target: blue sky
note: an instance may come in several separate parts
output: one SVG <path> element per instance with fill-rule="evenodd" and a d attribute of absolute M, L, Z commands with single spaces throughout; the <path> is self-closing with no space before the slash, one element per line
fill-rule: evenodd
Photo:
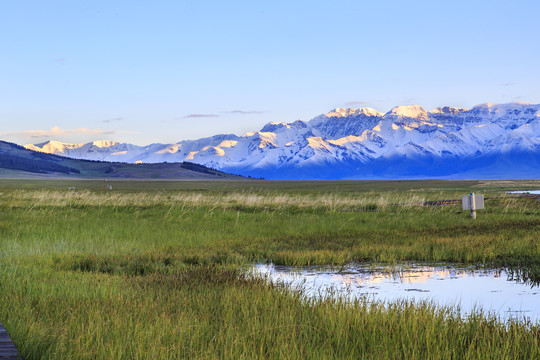
<path fill-rule="evenodd" d="M 0 139 L 21 143 L 38 143 L 49 139 L 72 142 L 108 139 L 144 145 L 154 142 L 174 142 L 225 133 L 242 133 L 259 129 L 269 121 L 306 120 L 337 107 L 372 107 L 384 113 L 396 105 L 419 104 L 428 109 L 444 105 L 467 107 L 486 102 L 503 103 L 517 101 L 540 103 L 540 20 L 540 2 L 536 1 L 319 1 L 219 1 L 65 0 L 31 1 L 2 1 L 0 11 Z"/>

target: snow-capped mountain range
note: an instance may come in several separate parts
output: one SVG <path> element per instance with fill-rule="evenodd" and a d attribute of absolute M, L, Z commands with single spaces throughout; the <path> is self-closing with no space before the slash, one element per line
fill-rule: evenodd
<path fill-rule="evenodd" d="M 144 163 L 189 161 L 231 173 L 270 179 L 364 179 L 447 178 L 540 178 L 540 104 L 519 103 L 501 104 L 486 103 L 469 109 L 443 107 L 428 111 L 417 105 L 396 107 L 384 114 L 370 108 L 338 108 L 305 122 L 299 120 L 291 123 L 275 122 L 268 123 L 261 130 L 240 135 L 224 134 L 196 140 L 187 140 L 172 144 L 155 144 L 140 146 L 109 141 L 99 141 L 83 144 L 68 144 L 54 141 L 24 146 L 28 149 L 81 159 Z"/>

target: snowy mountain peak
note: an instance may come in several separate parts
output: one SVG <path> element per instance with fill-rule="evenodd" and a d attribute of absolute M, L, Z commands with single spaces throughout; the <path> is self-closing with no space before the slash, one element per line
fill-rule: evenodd
<path fill-rule="evenodd" d="M 473 107 L 472 110 L 477 110 L 477 111 L 481 110 L 493 112 L 502 112 L 516 109 L 520 109 L 532 106 L 536 106 L 534 104 L 526 102 L 511 102 L 509 103 L 502 104 L 486 103 L 480 104 Z"/>
<path fill-rule="evenodd" d="M 291 124 L 286 123 L 282 122 L 271 122 L 267 124 L 259 131 L 262 132 L 275 132 L 281 130 L 289 129 L 291 128 Z"/>
<path fill-rule="evenodd" d="M 116 145 L 120 143 L 109 140 L 100 140 L 98 141 L 93 141 L 92 144 L 94 146 L 102 148 L 110 147 Z"/>
<path fill-rule="evenodd" d="M 285 131 L 288 129 L 303 129 L 307 128 L 307 123 L 301 120 L 296 121 L 292 123 L 276 122 L 271 122 L 265 125 L 260 131 L 261 132 L 276 132 Z"/>
<path fill-rule="evenodd" d="M 420 118 L 427 118 L 427 112 L 422 106 L 418 105 L 403 105 L 401 106 L 397 106 L 391 109 L 385 116 L 389 115 L 394 116 L 413 118 L 419 119 Z"/>
<path fill-rule="evenodd" d="M 513 122 L 517 118 L 526 116 L 527 117 L 533 114 L 539 114 L 540 109 L 540 105 L 522 102 L 511 102 L 513 103 L 500 104 L 486 103 L 475 106 L 471 109 L 471 113 L 484 118 L 488 118 L 492 121 L 496 121 L 503 118 L 508 122 Z"/>
<path fill-rule="evenodd" d="M 31 150 L 35 151 L 48 153 L 53 154 L 63 154 L 67 150 L 79 148 L 82 144 L 70 144 L 52 140 L 51 140 L 38 144 L 30 144 L 24 145 L 25 148 Z"/>
<path fill-rule="evenodd" d="M 428 112 L 431 114 L 440 114 L 451 115 L 458 114 L 463 112 L 468 111 L 468 109 L 460 108 L 446 106 L 444 107 L 438 107 L 435 109 Z"/>
<path fill-rule="evenodd" d="M 368 107 L 360 108 L 339 108 L 339 107 L 325 114 L 327 118 L 334 117 L 338 118 L 356 116 L 362 115 L 369 116 L 381 116 L 382 114 L 377 111 L 373 109 Z"/>
<path fill-rule="evenodd" d="M 57 141 L 53 140 L 49 140 L 42 143 L 36 144 L 35 145 L 35 146 L 42 147 L 50 144 L 53 145 L 66 145 L 68 144 L 64 143 Z"/>

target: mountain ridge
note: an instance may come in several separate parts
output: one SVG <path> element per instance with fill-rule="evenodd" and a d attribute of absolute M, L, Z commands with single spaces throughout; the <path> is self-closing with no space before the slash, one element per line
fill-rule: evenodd
<path fill-rule="evenodd" d="M 221 134 L 196 140 L 185 140 L 172 144 L 153 144 L 142 146 L 116 142 L 104 141 L 81 144 L 65 144 L 54 142 L 26 146 L 31 149 L 83 159 L 132 162 L 175 162 L 188 161 L 231 173 L 270 179 L 357 179 L 435 177 L 460 178 L 461 174 L 483 178 L 500 177 L 508 163 L 505 159 L 511 156 L 514 170 L 508 174 L 516 177 L 523 175 L 540 177 L 540 171 L 535 172 L 535 165 L 540 162 L 540 104 L 514 103 L 502 104 L 484 103 L 469 109 L 445 106 L 428 111 L 419 105 L 396 106 L 384 114 L 370 108 L 337 108 L 306 121 L 282 122 L 269 122 L 258 131 L 249 132 L 243 135 Z"/>

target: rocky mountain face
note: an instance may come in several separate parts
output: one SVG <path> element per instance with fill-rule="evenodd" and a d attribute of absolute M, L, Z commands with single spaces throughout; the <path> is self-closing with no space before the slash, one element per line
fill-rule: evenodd
<path fill-rule="evenodd" d="M 232 173 L 269 179 L 388 179 L 425 178 L 540 178 L 540 105 L 524 103 L 496 104 L 487 103 L 468 109 L 445 107 L 427 111 L 419 105 L 395 107 L 385 115 L 369 108 L 353 109 L 338 108 L 306 122 L 298 120 L 292 123 L 270 122 L 259 131 L 247 133 L 241 136 L 227 134 L 169 144 L 154 144 L 143 146 L 104 141 L 82 144 L 66 144 L 53 141 L 34 145 L 25 145 L 29 149 L 81 159 L 144 163 L 188 161 Z"/>

